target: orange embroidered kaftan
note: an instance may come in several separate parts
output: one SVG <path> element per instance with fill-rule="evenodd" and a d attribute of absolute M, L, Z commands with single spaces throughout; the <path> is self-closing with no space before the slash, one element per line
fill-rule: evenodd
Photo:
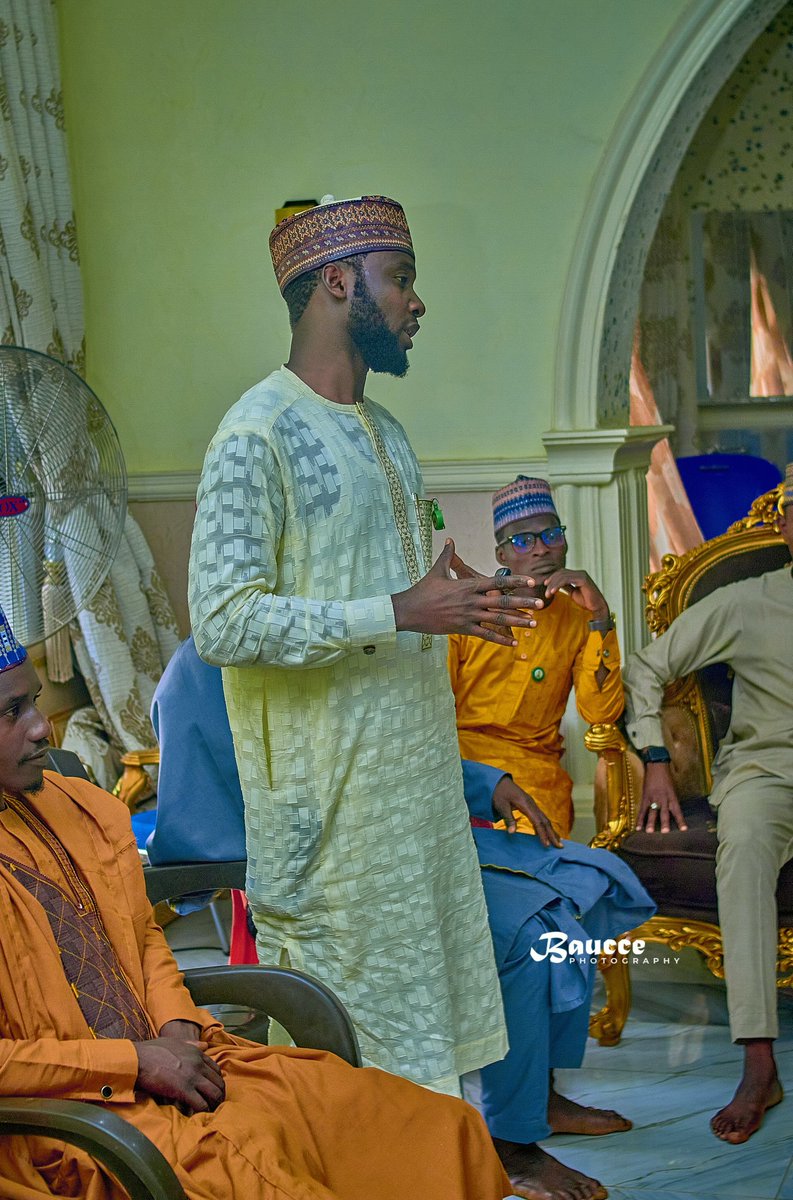
<path fill-rule="evenodd" d="M 458 736 L 462 758 L 493 765 L 510 774 L 518 785 L 532 796 L 563 838 L 568 836 L 573 823 L 572 782 L 560 763 L 564 746 L 560 726 L 571 689 L 575 688 L 577 709 L 588 723 L 616 721 L 624 708 L 619 648 L 615 632 L 591 633 L 588 628 L 589 614 L 563 593 L 558 593 L 548 608 L 536 611 L 537 628 L 514 630 L 518 646 L 507 647 L 465 635 L 452 635 L 449 639 L 449 670 L 456 703 Z M 534 832 L 528 818 L 516 813 L 518 830 Z M 608 673 L 600 688 L 596 675 L 602 664 Z"/>
<path fill-rule="evenodd" d="M 177 1108 L 136 1093 L 137 1057 L 131 1041 L 93 1038 L 65 975 L 46 914 L 10 869 L 0 864 L 0 1094 L 81 1099 L 101 1103 L 100 1088 L 114 1089 L 108 1105 L 152 1139 L 175 1168 L 190 1200 L 379 1200 L 415 1195 L 448 1200 L 495 1200 L 511 1193 L 481 1118 L 465 1103 L 429 1092 L 400 1078 L 371 1069 L 356 1069 L 324 1052 L 292 1048 L 267 1048 L 233 1037 L 190 999 L 146 898 L 141 867 L 126 808 L 104 792 L 82 781 L 46 774 L 44 789 L 24 801 L 55 835 L 93 895 L 106 932 L 125 975 L 156 1031 L 173 1018 L 200 1023 L 210 1054 L 223 1070 L 228 1096 L 215 1112 L 186 1116 Z M 0 1193 L 4 1200 L 31 1200 L 53 1194 L 92 1200 L 120 1200 L 123 1192 L 85 1153 L 49 1140 L 16 1136 L 0 1139 Z M 53 863 L 48 851 L 16 814 L 0 812 L 0 851 L 45 873 Z"/>

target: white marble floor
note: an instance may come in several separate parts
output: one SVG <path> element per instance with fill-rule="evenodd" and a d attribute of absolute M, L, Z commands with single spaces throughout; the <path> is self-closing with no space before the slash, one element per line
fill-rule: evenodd
<path fill-rule="evenodd" d="M 559 1090 L 580 1102 L 615 1108 L 635 1122 L 631 1132 L 600 1138 L 553 1136 L 542 1145 L 566 1163 L 602 1180 L 613 1200 L 793 1200 L 793 991 L 780 992 L 780 1037 L 776 1047 L 782 1083 L 787 1085 L 791 1098 L 767 1114 L 763 1127 L 747 1144 L 733 1147 L 716 1139 L 709 1131 L 709 1117 L 730 1098 L 740 1073 L 741 1051 L 730 1044 L 724 988 L 708 974 L 695 952 L 683 952 L 680 963 L 632 968 L 633 1007 L 621 1044 L 610 1049 L 590 1041 L 582 1069 L 556 1072 Z M 167 934 L 182 967 L 224 962 L 209 915 L 202 913 L 168 926 Z"/>
<path fill-rule="evenodd" d="M 710 1134 L 708 1119 L 730 1099 L 740 1074 L 741 1050 L 730 1043 L 724 989 L 693 963 L 683 963 L 680 970 L 657 968 L 633 970 L 633 1008 L 620 1045 L 609 1049 L 590 1040 L 582 1070 L 557 1072 L 559 1090 L 584 1103 L 616 1108 L 635 1122 L 631 1132 L 602 1138 L 553 1136 L 543 1146 L 565 1162 L 602 1180 L 613 1200 L 793 1200 L 793 992 L 780 993 L 780 1037 L 776 1047 L 781 1078 L 792 1096 L 767 1114 L 763 1128 L 746 1144 L 733 1147 Z"/>

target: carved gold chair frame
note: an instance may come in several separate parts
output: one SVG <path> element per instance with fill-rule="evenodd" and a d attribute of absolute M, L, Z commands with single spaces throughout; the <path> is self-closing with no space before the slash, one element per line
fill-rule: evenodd
<path fill-rule="evenodd" d="M 664 555 L 660 571 L 648 575 L 643 588 L 647 597 L 645 615 L 650 632 L 658 636 L 688 605 L 705 575 L 726 559 L 780 544 L 778 521 L 782 484 L 755 500 L 747 517 L 733 524 L 727 532 L 680 556 Z M 595 806 L 597 834 L 590 845 L 615 851 L 634 828 L 642 794 L 643 766 L 616 725 L 592 725 L 585 736 L 586 747 L 599 755 Z M 695 673 L 672 683 L 666 693 L 664 716 L 665 732 L 679 789 L 690 795 L 708 795 L 712 787 L 711 767 L 716 747 L 700 683 Z M 703 955 L 708 968 L 716 978 L 724 978 L 722 938 L 718 925 L 702 920 L 656 916 L 632 932 L 631 937 L 666 946 L 673 952 L 690 946 Z M 590 1021 L 590 1034 L 605 1046 L 618 1043 L 630 1009 L 631 995 L 629 968 L 621 962 L 603 971 L 607 1003 Z M 779 928 L 778 955 L 778 987 L 793 987 L 793 926 Z M 683 780 L 676 765 L 674 743 L 677 735 L 699 748 Z M 679 725 L 670 729 L 670 717 L 675 712 Z"/>

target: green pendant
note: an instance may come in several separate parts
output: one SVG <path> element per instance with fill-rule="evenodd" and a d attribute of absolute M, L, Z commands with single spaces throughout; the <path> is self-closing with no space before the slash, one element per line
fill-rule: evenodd
<path fill-rule="evenodd" d="M 532 670 L 532 679 L 536 682 L 540 682 L 544 679 L 545 675 L 545 670 L 541 667 L 537 667 Z"/>
<path fill-rule="evenodd" d="M 432 498 L 431 520 L 433 527 L 437 532 L 445 529 L 445 523 L 442 511 L 436 498 Z"/>

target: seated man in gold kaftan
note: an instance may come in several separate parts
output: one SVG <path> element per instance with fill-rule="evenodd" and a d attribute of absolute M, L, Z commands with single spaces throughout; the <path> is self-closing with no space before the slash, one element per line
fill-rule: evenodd
<path fill-rule="evenodd" d="M 617 721 L 624 708 L 619 647 L 607 600 L 586 571 L 568 568 L 566 536 L 547 480 L 521 476 L 492 495 L 496 558 L 504 568 L 532 578 L 542 607 L 534 628 L 519 630 L 515 647 L 504 647 L 457 634 L 449 639 L 449 668 L 455 699 L 461 757 L 499 767 L 530 795 L 561 837 L 568 837 L 573 825 L 572 780 L 561 764 L 564 742 L 559 728 L 573 688 L 578 711 L 588 723 Z M 532 833 L 532 824 L 519 812 L 515 817 L 520 831 Z"/>

